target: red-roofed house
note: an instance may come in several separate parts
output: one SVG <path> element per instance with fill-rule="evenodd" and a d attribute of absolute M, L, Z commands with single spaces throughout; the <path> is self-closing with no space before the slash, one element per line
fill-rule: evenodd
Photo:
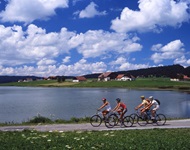
<path fill-rule="evenodd" d="M 124 76 L 124 74 L 120 74 L 116 77 L 117 78 L 115 79 L 120 81 Z"/>
<path fill-rule="evenodd" d="M 131 76 L 133 75 L 128 76 L 124 74 L 119 74 L 116 78 L 116 80 L 121 81 L 131 81 L 135 79 L 135 77 Z"/>
<path fill-rule="evenodd" d="M 87 79 L 83 76 L 78 76 L 73 78 L 73 82 L 77 82 L 86 81 Z"/>
<path fill-rule="evenodd" d="M 184 75 L 183 78 L 183 80 L 187 80 L 190 81 L 190 78 L 186 75 Z"/>
<path fill-rule="evenodd" d="M 102 74 L 98 76 L 98 81 L 104 81 L 115 80 L 117 76 L 117 74 L 112 72 L 104 72 L 106 73 L 102 73 Z"/>

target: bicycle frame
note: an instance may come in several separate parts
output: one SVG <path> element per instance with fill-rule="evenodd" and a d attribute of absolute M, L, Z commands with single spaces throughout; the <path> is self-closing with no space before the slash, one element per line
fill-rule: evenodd
<path fill-rule="evenodd" d="M 166 121 L 166 119 L 165 115 L 161 114 L 157 114 L 157 112 L 155 112 L 155 117 L 153 120 L 152 117 L 151 111 L 147 111 L 149 112 L 144 112 L 144 113 L 139 115 L 139 113 L 138 114 L 139 116 L 138 117 L 137 123 L 141 126 L 144 126 L 148 124 L 149 124 L 164 125 Z"/>
<path fill-rule="evenodd" d="M 117 112 L 112 112 L 109 116 L 107 122 L 104 123 L 109 124 L 109 127 L 113 127 L 118 125 L 119 122 L 121 127 L 122 126 L 124 125 L 126 127 L 131 127 L 133 125 L 134 121 L 132 117 L 131 116 L 127 116 L 125 115 L 126 113 L 124 115 L 122 119 L 120 119 L 120 114 Z"/>
<path fill-rule="evenodd" d="M 98 111 L 95 113 L 95 115 L 99 115 L 102 119 L 103 117 L 103 115 L 101 111 Z"/>
<path fill-rule="evenodd" d="M 103 115 L 101 111 L 96 111 L 96 113 L 95 114 L 91 116 L 90 121 L 91 125 L 94 127 L 98 127 L 102 124 L 103 120 L 105 123 L 107 119 L 109 115 L 109 113 L 107 114 L 106 115 L 104 119 Z M 110 127 L 106 124 L 105 124 L 107 128 L 108 127 Z"/>

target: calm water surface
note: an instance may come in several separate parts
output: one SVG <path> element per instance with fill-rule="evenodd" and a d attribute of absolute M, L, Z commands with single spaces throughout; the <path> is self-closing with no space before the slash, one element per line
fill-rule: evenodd
<path fill-rule="evenodd" d="M 30 87 L 0 87 L 0 122 L 20 122 L 27 121 L 38 114 L 54 119 L 60 118 L 61 119 L 69 119 L 72 117 L 84 117 L 93 115 L 96 111 L 96 110 L 102 103 L 101 99 L 104 97 L 108 99 L 113 107 L 115 106 L 115 99 L 119 97 L 127 104 L 128 110 L 128 114 L 134 113 L 134 107 L 138 105 L 141 101 L 139 96 L 144 95 L 148 97 L 151 95 L 160 100 L 161 104 L 159 112 L 164 113 L 167 117 L 180 118 L 178 117 L 189 118 L 190 116 L 190 94 L 181 92 L 173 91 L 165 91 L 145 90 L 141 90 L 117 88 L 52 88 Z"/>

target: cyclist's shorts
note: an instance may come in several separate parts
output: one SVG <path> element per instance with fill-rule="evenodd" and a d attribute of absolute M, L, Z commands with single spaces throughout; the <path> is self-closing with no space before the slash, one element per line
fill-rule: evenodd
<path fill-rule="evenodd" d="M 111 107 L 106 109 L 107 111 L 111 111 Z"/>
<path fill-rule="evenodd" d="M 123 114 L 125 114 L 127 111 L 127 107 L 126 109 L 122 109 Z"/>
<path fill-rule="evenodd" d="M 151 109 L 155 111 L 159 109 L 159 105 L 156 105 L 156 106 Z"/>

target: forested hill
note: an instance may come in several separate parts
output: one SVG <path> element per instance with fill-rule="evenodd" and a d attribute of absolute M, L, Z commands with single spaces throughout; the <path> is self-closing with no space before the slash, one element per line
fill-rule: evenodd
<path fill-rule="evenodd" d="M 144 69 L 132 70 L 126 71 L 122 71 L 116 72 L 114 73 L 121 74 L 126 74 L 133 75 L 135 77 L 148 77 L 152 76 L 159 77 L 165 77 L 176 78 L 178 74 L 183 74 L 188 76 L 189 78 L 190 76 L 190 66 L 186 68 L 180 65 L 171 65 L 169 66 L 153 67 Z M 16 82 L 20 80 L 32 79 L 33 80 L 42 79 L 42 77 L 30 76 L 0 76 L 0 83 Z M 87 78 L 98 78 L 98 76 L 102 73 L 95 73 L 97 74 L 93 74 L 83 75 Z M 68 76 L 64 78 L 73 78 L 72 76 Z"/>
<path fill-rule="evenodd" d="M 152 67 L 150 68 L 140 69 L 136 70 L 122 71 L 115 72 L 115 73 L 120 74 L 133 75 L 135 77 L 148 77 L 152 76 L 159 77 L 163 77 L 176 78 L 178 74 L 182 74 L 186 75 L 190 77 L 190 66 L 186 68 L 182 67 L 184 66 L 178 65 L 171 65 L 169 66 Z M 101 74 L 89 74 L 84 76 L 87 78 L 96 78 Z"/>
<path fill-rule="evenodd" d="M 182 74 L 186 75 L 190 77 L 190 66 L 186 68 L 182 67 L 184 66 L 178 65 L 171 65 L 169 66 L 165 66 L 155 67 L 143 69 L 134 70 L 126 71 L 121 71 L 116 73 L 123 74 L 130 74 L 136 77 L 138 76 L 147 77 L 151 76 L 160 77 L 165 77 L 176 78 L 178 74 Z"/>
<path fill-rule="evenodd" d="M 30 76 L 0 76 L 0 83 L 16 82 L 18 82 L 20 80 L 32 79 L 33 80 L 42 79 L 42 77 Z"/>

